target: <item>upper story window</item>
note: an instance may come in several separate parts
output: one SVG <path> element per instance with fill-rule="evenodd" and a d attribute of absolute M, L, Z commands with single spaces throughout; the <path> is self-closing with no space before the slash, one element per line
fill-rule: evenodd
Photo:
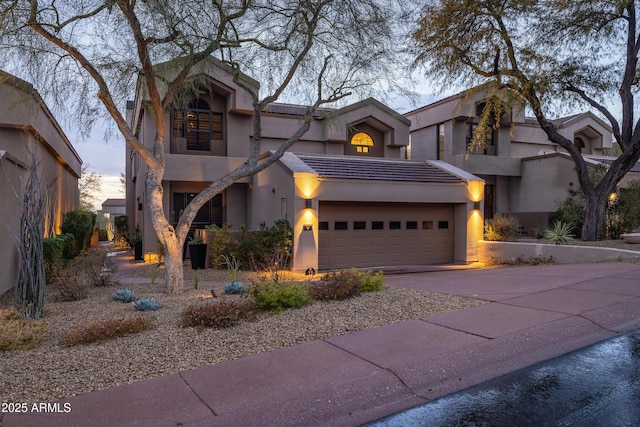
<path fill-rule="evenodd" d="M 222 113 L 216 113 L 211 111 L 208 103 L 201 99 L 194 99 L 184 111 L 176 111 L 174 114 L 173 135 L 186 138 L 187 142 L 187 150 L 210 151 L 210 146 L 211 140 L 223 140 L 223 117 Z"/>
<path fill-rule="evenodd" d="M 351 140 L 351 145 L 356 146 L 357 153 L 369 153 L 370 148 L 374 147 L 374 142 L 371 136 L 364 132 L 359 132 L 354 134 Z"/>
<path fill-rule="evenodd" d="M 440 124 L 438 125 L 437 126 L 437 160 L 443 160 L 445 155 L 445 141 L 444 124 Z"/>

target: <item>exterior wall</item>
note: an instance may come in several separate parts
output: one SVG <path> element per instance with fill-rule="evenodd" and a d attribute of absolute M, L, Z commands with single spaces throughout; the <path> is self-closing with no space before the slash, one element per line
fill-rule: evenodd
<path fill-rule="evenodd" d="M 19 259 L 16 245 L 20 221 L 22 192 L 20 178 L 26 177 L 31 150 L 35 150 L 38 161 L 38 173 L 43 184 L 47 186 L 46 193 L 50 203 L 50 211 L 44 225 L 45 235 L 59 233 L 63 214 L 79 208 L 78 178 L 80 177 L 82 161 L 33 86 L 19 79 L 3 74 L 4 80 L 0 87 L 0 150 L 3 154 L 0 164 L 0 213 L 4 219 L 0 233 L 6 243 L 0 250 L 0 294 L 12 288 L 16 283 Z"/>

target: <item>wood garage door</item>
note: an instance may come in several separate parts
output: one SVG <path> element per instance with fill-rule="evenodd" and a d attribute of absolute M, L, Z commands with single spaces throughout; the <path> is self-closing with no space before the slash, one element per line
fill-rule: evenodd
<path fill-rule="evenodd" d="M 452 205 L 437 204 L 353 203 L 319 202 L 319 266 L 320 270 L 356 267 L 370 267 L 396 265 L 440 264 L 453 262 L 454 222 L 454 210 Z"/>

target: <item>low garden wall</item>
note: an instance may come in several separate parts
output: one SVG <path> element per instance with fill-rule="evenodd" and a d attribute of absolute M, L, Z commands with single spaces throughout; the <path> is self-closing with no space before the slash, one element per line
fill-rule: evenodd
<path fill-rule="evenodd" d="M 489 262 L 496 260 L 504 262 L 527 261 L 534 259 L 548 259 L 553 256 L 554 262 L 572 264 L 579 263 L 588 263 L 608 261 L 640 260 L 640 244 L 637 251 L 598 247 L 580 246 L 514 242 L 479 241 L 478 262 Z"/>

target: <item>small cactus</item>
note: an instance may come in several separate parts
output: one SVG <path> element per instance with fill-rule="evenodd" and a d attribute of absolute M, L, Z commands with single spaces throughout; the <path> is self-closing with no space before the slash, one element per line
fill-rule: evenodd
<path fill-rule="evenodd" d="M 227 283 L 223 289 L 224 293 L 229 294 L 240 294 L 245 292 L 245 289 L 243 283 L 238 281 L 232 281 L 234 282 Z"/>
<path fill-rule="evenodd" d="M 112 296 L 112 297 L 115 301 L 119 301 L 123 303 L 135 301 L 138 298 L 133 290 L 126 288 L 124 289 L 118 289 Z"/>
<path fill-rule="evenodd" d="M 160 303 L 156 301 L 154 297 L 148 298 L 141 298 L 134 302 L 132 304 L 136 310 L 145 311 L 154 311 L 159 309 L 162 307 Z"/>

